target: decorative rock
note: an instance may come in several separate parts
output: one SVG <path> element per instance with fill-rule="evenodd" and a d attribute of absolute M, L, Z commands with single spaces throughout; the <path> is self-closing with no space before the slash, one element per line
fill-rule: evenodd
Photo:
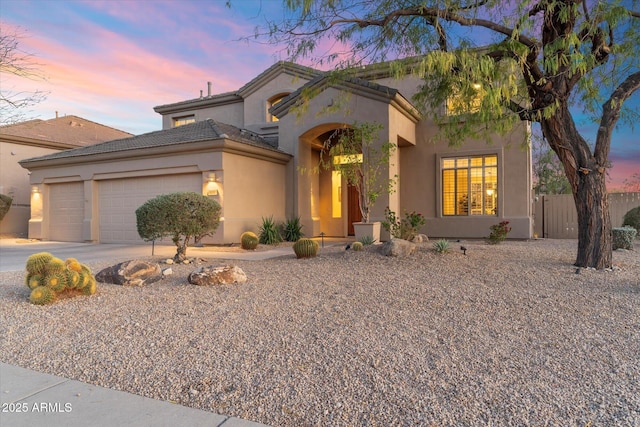
<path fill-rule="evenodd" d="M 421 243 L 428 242 L 429 240 L 429 238 L 424 234 L 417 234 L 412 240 L 413 243 Z"/>
<path fill-rule="evenodd" d="M 402 239 L 392 238 L 392 239 L 384 243 L 381 250 L 382 254 L 386 256 L 408 256 L 412 254 L 416 248 L 416 244 Z"/>
<path fill-rule="evenodd" d="M 108 267 L 100 271 L 95 277 L 98 282 L 117 284 L 125 286 L 143 286 L 158 281 L 162 279 L 162 272 L 160 267 L 157 263 L 153 263 L 141 260 L 131 260 Z"/>
<path fill-rule="evenodd" d="M 172 275 L 173 273 L 173 272 L 172 268 L 167 268 L 163 270 L 162 271 L 162 275 L 165 276 Z"/>
<path fill-rule="evenodd" d="M 168 259 L 166 259 L 165 262 L 166 264 L 170 265 L 174 264 L 174 260 L 170 258 Z"/>
<path fill-rule="evenodd" d="M 188 278 L 189 283 L 202 286 L 238 283 L 242 283 L 247 281 L 247 277 L 241 268 L 234 266 L 210 266 L 206 267 L 201 267 L 190 274 Z"/>

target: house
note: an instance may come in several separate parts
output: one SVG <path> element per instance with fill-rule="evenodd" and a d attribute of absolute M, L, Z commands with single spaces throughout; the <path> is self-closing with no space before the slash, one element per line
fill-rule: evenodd
<path fill-rule="evenodd" d="M 400 214 L 404 211 L 418 211 L 427 218 L 423 232 L 431 237 L 480 238 L 488 236 L 490 226 L 505 220 L 511 222 L 511 238 L 529 238 L 532 233 L 532 179 L 530 150 L 519 148 L 528 136 L 528 125 L 523 123 L 505 137 L 497 136 L 489 146 L 483 141 L 468 140 L 459 150 L 431 140 L 438 128 L 432 121 L 423 117 L 411 100 L 421 83 L 415 76 L 396 81 L 385 68 L 364 68 L 356 75 L 338 81 L 316 70 L 287 62 L 278 62 L 236 91 L 212 95 L 210 86 L 200 97 L 154 108 L 162 117 L 163 130 L 21 161 L 22 166 L 31 171 L 31 185 L 38 188 L 41 202 L 32 204 L 29 237 L 44 239 L 129 243 L 142 242 L 136 233 L 135 210 L 152 196 L 177 191 L 196 191 L 214 198 L 223 206 L 219 231 L 205 243 L 238 243 L 241 232 L 257 229 L 263 217 L 272 216 L 277 221 L 299 216 L 306 236 L 345 236 L 352 233 L 351 223 L 358 220 L 357 197 L 336 171 L 308 172 L 317 166 L 327 138 L 355 123 L 374 122 L 380 125 L 379 142 L 389 141 L 397 145 L 385 174 L 399 177 L 395 192 L 381 196 L 372 213 L 372 220 L 383 220 L 385 206 Z"/>
<path fill-rule="evenodd" d="M 60 117 L 56 114 L 55 118 L 46 120 L 36 119 L 0 127 L 0 194 L 5 194 L 13 198 L 11 209 L 0 223 L 0 234 L 23 237 L 27 236 L 32 188 L 29 182 L 29 172 L 20 166 L 19 161 L 36 156 L 41 156 L 69 149 L 86 146 L 110 140 L 131 136 L 131 134 L 72 115 Z"/>

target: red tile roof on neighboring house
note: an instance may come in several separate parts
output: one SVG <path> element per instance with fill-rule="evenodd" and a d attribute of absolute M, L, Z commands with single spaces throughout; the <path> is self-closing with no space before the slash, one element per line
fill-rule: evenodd
<path fill-rule="evenodd" d="M 51 145 L 57 148 L 70 148 L 87 146 L 115 139 L 130 137 L 132 134 L 72 115 L 46 120 L 36 119 L 10 125 L 0 126 L 0 138 L 13 140 L 26 143 L 39 141 L 43 145 Z"/>

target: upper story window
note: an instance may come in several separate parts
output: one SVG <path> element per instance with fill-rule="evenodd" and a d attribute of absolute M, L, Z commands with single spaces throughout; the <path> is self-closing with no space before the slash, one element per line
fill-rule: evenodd
<path fill-rule="evenodd" d="M 269 113 L 269 109 L 274 106 L 281 102 L 285 97 L 289 95 L 288 93 L 283 93 L 275 96 L 271 98 L 267 101 L 267 121 L 272 122 L 277 122 L 279 119 L 275 116 L 274 116 Z"/>
<path fill-rule="evenodd" d="M 489 155 L 445 158 L 441 159 L 442 187 L 442 202 L 443 216 L 497 215 L 498 165 L 498 157 L 494 154 Z"/>
<path fill-rule="evenodd" d="M 482 100 L 484 93 L 481 85 L 476 83 L 471 86 L 471 89 L 475 94 L 466 100 L 461 96 L 457 90 L 453 92 L 451 96 L 447 99 L 446 108 L 446 115 L 456 115 L 476 113 L 480 111 Z"/>
<path fill-rule="evenodd" d="M 173 127 L 178 127 L 187 124 L 196 122 L 195 121 L 195 115 L 191 115 L 187 116 L 177 117 L 173 118 Z"/>

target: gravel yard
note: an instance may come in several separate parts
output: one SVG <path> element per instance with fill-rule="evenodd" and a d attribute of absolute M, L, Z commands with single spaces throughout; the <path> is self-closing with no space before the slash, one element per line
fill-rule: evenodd
<path fill-rule="evenodd" d="M 342 246 L 323 248 L 316 259 L 297 260 L 294 255 L 261 261 L 206 260 L 205 264 L 241 266 L 249 278 L 248 283 L 215 287 L 196 287 L 185 280 L 195 266 L 173 265 L 174 275 L 141 289 L 99 283 L 97 295 L 61 300 L 51 306 L 30 305 L 23 274 L 0 273 L 0 360 L 9 364 L 275 426 L 368 426 L 413 425 L 640 426 L 640 251 L 614 251 L 614 271 L 577 270 L 573 265 L 577 244 L 574 240 L 511 241 L 495 246 L 468 240 L 466 257 L 455 243 L 452 252 L 442 256 L 433 252 L 428 242 L 409 258 L 382 257 L 373 246 L 361 252 L 345 251 Z M 89 263 L 95 273 L 114 262 Z"/>

